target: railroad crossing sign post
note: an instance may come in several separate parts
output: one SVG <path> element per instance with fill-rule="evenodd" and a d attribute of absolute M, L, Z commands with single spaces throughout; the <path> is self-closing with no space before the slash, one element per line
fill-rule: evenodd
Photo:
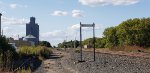
<path fill-rule="evenodd" d="M 80 57 L 81 63 L 83 61 L 82 58 L 82 51 L 83 53 L 82 49 L 83 45 L 82 47 L 82 27 L 93 27 L 93 47 L 94 59 L 95 62 L 95 24 L 94 23 L 92 24 L 82 24 L 80 21 Z"/>

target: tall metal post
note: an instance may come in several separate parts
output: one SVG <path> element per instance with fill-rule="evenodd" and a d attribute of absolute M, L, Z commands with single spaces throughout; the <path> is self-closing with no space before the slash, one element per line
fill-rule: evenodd
<path fill-rule="evenodd" d="M 76 48 L 76 38 L 75 36 L 74 44 L 74 48 Z"/>
<path fill-rule="evenodd" d="M 80 57 L 82 62 L 82 30 L 81 21 L 80 23 L 80 54 L 81 56 Z"/>
<path fill-rule="evenodd" d="M 2 14 L 0 12 L 0 37 L 1 35 L 1 18 Z"/>
<path fill-rule="evenodd" d="M 81 21 L 80 23 L 80 49 L 81 47 L 80 51 L 81 57 L 81 61 L 83 61 L 82 58 L 82 27 L 93 27 L 93 48 L 94 50 L 93 49 L 94 57 L 94 62 L 95 60 L 95 53 L 96 55 L 95 50 L 95 24 L 94 23 L 92 24 L 81 24 Z"/>
<path fill-rule="evenodd" d="M 95 60 L 95 24 L 93 22 L 93 42 L 94 54 L 94 62 Z"/>

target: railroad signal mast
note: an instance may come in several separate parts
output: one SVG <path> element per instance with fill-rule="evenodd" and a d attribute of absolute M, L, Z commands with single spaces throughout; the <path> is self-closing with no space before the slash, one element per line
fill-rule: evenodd
<path fill-rule="evenodd" d="M 94 55 L 93 53 L 94 57 L 94 62 L 95 60 L 95 24 L 94 23 L 92 24 L 82 24 L 80 21 L 80 61 L 83 62 L 82 55 L 82 51 L 83 53 L 82 49 L 83 45 L 82 47 L 82 27 L 93 27 L 93 51 Z"/>

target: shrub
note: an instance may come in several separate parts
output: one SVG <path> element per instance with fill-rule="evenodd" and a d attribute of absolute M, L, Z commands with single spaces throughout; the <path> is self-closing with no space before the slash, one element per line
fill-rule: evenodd
<path fill-rule="evenodd" d="M 75 52 L 76 53 L 80 53 L 80 49 L 76 49 Z"/>
<path fill-rule="evenodd" d="M 20 56 L 25 57 L 33 57 L 34 56 L 40 58 L 40 57 L 44 59 L 49 58 L 50 54 L 52 54 L 52 50 L 49 48 L 40 46 L 36 47 L 31 47 L 23 46 L 25 47 L 20 47 L 19 52 Z"/>
<path fill-rule="evenodd" d="M 8 44 L 8 40 L 4 37 L 6 36 L 0 36 L 0 66 L 4 69 L 8 69 L 9 70 L 10 69 L 13 62 L 15 60 L 18 58 L 18 55 L 14 48 L 10 45 Z"/>
<path fill-rule="evenodd" d="M 117 46 L 123 45 L 134 46 L 134 45 L 146 48 L 150 47 L 150 38 L 149 40 L 150 35 L 149 30 L 150 32 L 150 18 L 137 18 L 133 19 L 130 19 L 123 22 L 117 26 L 113 27 L 110 27 L 105 29 L 103 34 L 104 34 L 105 41 L 106 43 L 105 47 L 108 48 L 112 47 Z"/>

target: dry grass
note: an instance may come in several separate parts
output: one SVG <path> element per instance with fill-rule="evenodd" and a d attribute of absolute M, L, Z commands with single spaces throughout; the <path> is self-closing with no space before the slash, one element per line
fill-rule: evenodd
<path fill-rule="evenodd" d="M 144 51 L 144 52 L 149 53 L 150 53 L 150 48 L 146 48 Z"/>
<path fill-rule="evenodd" d="M 80 53 L 80 49 L 76 48 L 78 49 L 75 49 L 75 53 Z"/>
<path fill-rule="evenodd" d="M 21 69 L 16 72 L 17 73 L 32 73 L 31 69 L 29 68 L 27 69 Z"/>
<path fill-rule="evenodd" d="M 145 48 L 137 46 L 119 46 L 115 47 L 109 48 L 110 51 L 119 51 L 132 52 L 144 52 Z"/>
<path fill-rule="evenodd" d="M 123 55 L 130 56 L 143 57 L 150 58 L 150 48 L 146 48 L 148 49 L 136 46 L 122 46 L 124 47 L 120 47 L 106 48 L 96 48 L 96 52 L 99 53 L 113 54 L 118 55 Z M 93 48 L 89 48 L 91 49 L 84 49 L 84 51 L 91 51 L 89 52 L 93 51 Z"/>

